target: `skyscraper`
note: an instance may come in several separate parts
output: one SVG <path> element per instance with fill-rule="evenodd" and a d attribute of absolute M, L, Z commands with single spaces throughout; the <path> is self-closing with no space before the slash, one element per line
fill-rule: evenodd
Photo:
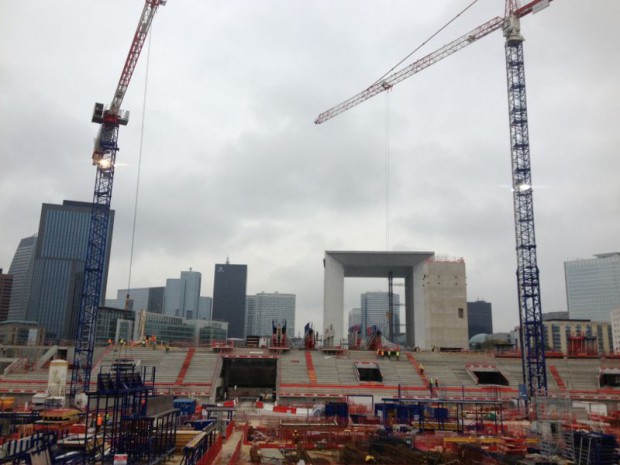
<path fill-rule="evenodd" d="M 227 259 L 227 264 L 215 264 L 212 319 L 218 321 L 224 321 L 229 323 L 228 332 L 228 338 L 243 338 L 245 333 L 246 305 L 247 265 L 230 264 Z"/>
<path fill-rule="evenodd" d="M 473 302 L 467 302 L 468 335 L 469 339 L 478 334 L 493 334 L 492 307 L 491 303 L 481 300 Z"/>
<path fill-rule="evenodd" d="M 13 280 L 13 276 L 9 274 L 4 274 L 2 268 L 0 268 L 0 322 L 7 320 L 8 316 L 10 299 Z"/>
<path fill-rule="evenodd" d="M 187 271 L 182 271 L 179 279 L 167 279 L 164 294 L 164 313 L 167 315 L 181 317 L 187 319 L 198 319 L 200 307 L 201 273 L 191 270 Z"/>
<path fill-rule="evenodd" d="M 388 338 L 390 333 L 388 320 L 389 304 L 389 292 L 366 292 L 361 295 L 361 325 L 363 334 L 367 334 L 368 328 L 375 326 L 382 332 L 384 337 Z M 400 294 L 393 294 L 393 323 L 394 335 L 397 336 L 400 332 Z"/>
<path fill-rule="evenodd" d="M 569 261 L 564 262 L 568 312 L 571 319 L 587 319 L 600 322 L 610 322 L 610 311 L 620 308 L 620 252 L 615 252 L 595 255 L 595 258 Z"/>
<path fill-rule="evenodd" d="M 211 320 L 212 307 L 212 303 L 213 299 L 207 296 L 200 296 L 199 301 L 199 310 L 196 319 L 203 320 Z"/>
<path fill-rule="evenodd" d="M 27 311 L 31 285 L 37 236 L 33 236 L 22 239 L 17 248 L 10 266 L 8 273 L 13 276 L 13 281 L 9 308 L 8 319 L 13 320 L 24 320 Z"/>
<path fill-rule="evenodd" d="M 247 296 L 246 335 L 261 336 L 270 336 L 272 333 L 272 328 L 273 322 L 280 323 L 286 322 L 286 333 L 288 338 L 294 337 L 295 321 L 295 303 L 296 297 L 294 294 L 274 293 L 267 293 L 263 292 L 252 296 Z"/>
<path fill-rule="evenodd" d="M 349 311 L 348 318 L 348 330 L 352 327 L 357 325 L 361 325 L 361 308 L 354 308 Z"/>
<path fill-rule="evenodd" d="M 38 236 L 36 244 L 31 288 L 26 318 L 36 322 L 45 327 L 48 339 L 74 339 L 77 324 L 91 215 L 91 203 L 64 200 L 63 205 L 43 204 L 41 213 Z M 111 210 L 108 228 L 108 237 L 105 257 L 100 305 L 103 304 L 106 289 L 114 215 Z"/>

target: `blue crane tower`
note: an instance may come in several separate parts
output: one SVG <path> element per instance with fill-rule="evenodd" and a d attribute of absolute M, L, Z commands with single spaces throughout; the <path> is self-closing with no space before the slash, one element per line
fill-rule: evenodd
<path fill-rule="evenodd" d="M 517 262 L 517 282 L 519 305 L 520 339 L 523 370 L 523 380 L 530 398 L 547 395 L 547 384 L 539 273 L 537 262 L 530 157 L 523 47 L 523 38 L 520 33 L 520 18 L 530 13 L 534 13 L 549 5 L 550 0 L 533 0 L 520 7 L 516 0 L 506 0 L 504 17 L 496 17 L 398 71 L 379 80 L 361 92 L 319 115 L 314 123 L 320 124 L 380 93 L 389 90 L 396 84 L 499 29 L 504 29 L 511 146 L 512 180 Z"/>
<path fill-rule="evenodd" d="M 90 384 L 98 309 L 100 303 L 106 250 L 116 157 L 118 150 L 118 138 L 119 126 L 128 124 L 129 112 L 121 110 L 121 106 L 156 11 L 160 5 L 165 5 L 167 0 L 145 0 L 145 4 L 111 104 L 107 107 L 99 102 L 95 104 L 92 121 L 100 125 L 92 156 L 92 162 L 96 167 L 96 174 L 88 241 L 81 295 L 70 391 L 70 398 L 75 399 L 76 395 L 87 392 Z"/>

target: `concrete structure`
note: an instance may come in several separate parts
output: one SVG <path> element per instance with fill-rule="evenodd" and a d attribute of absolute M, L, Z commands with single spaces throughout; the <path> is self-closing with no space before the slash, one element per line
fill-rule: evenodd
<path fill-rule="evenodd" d="M 230 264 L 228 260 L 225 264 L 215 264 L 212 319 L 219 321 L 224 321 L 229 323 L 228 332 L 228 338 L 245 338 L 247 269 L 247 265 Z"/>
<path fill-rule="evenodd" d="M 571 319 L 589 319 L 593 321 L 610 322 L 610 311 L 620 308 L 620 252 L 597 254 L 594 258 L 569 261 L 564 262 L 568 311 Z"/>
<path fill-rule="evenodd" d="M 7 320 L 9 312 L 10 301 L 13 281 L 13 275 L 3 273 L 2 267 L 0 269 L 0 322 Z"/>
<path fill-rule="evenodd" d="M 87 253 L 92 207 L 91 203 L 65 200 L 62 205 L 44 204 L 42 206 L 30 291 L 30 297 L 26 316 L 26 320 L 35 321 L 45 327 L 47 336 L 50 341 L 73 340 L 76 332 L 84 272 L 84 265 Z M 98 305 L 103 306 L 105 295 L 114 221 L 114 211 L 110 210 L 110 216 L 101 287 L 101 299 Z"/>
<path fill-rule="evenodd" d="M 413 347 L 429 348 L 433 347 L 468 348 L 465 267 L 463 260 L 449 261 L 434 261 L 434 252 L 376 252 L 326 251 L 324 261 L 324 330 L 323 342 L 325 346 L 340 346 L 343 337 L 344 303 L 344 278 L 351 277 L 387 278 L 390 272 L 394 278 L 403 278 L 405 285 L 405 295 L 406 345 Z"/>
<path fill-rule="evenodd" d="M 468 328 L 465 262 L 461 260 L 432 260 L 425 262 L 422 290 L 424 298 L 423 311 L 413 315 L 416 319 L 415 329 L 416 345 L 425 348 L 468 348 Z"/>
<path fill-rule="evenodd" d="M 8 274 L 13 276 L 11 296 L 9 307 L 8 319 L 15 320 L 24 320 L 27 311 L 31 285 L 37 236 L 33 235 L 22 239 L 17 248 L 9 268 Z"/>
<path fill-rule="evenodd" d="M 482 300 L 478 300 L 474 302 L 467 302 L 468 326 L 468 338 L 470 339 L 479 334 L 486 334 L 488 335 L 493 333 L 493 328 L 492 307 L 491 303 Z"/>
<path fill-rule="evenodd" d="M 295 333 L 295 310 L 296 296 L 293 294 L 280 293 L 276 292 L 272 293 L 267 293 L 263 292 L 252 296 L 247 296 L 246 303 L 246 327 L 245 331 L 246 335 L 259 336 L 267 336 L 271 337 L 273 320 L 278 324 L 286 320 L 287 332 L 287 337 L 292 338 Z"/>
<path fill-rule="evenodd" d="M 561 352 L 566 355 L 573 356 L 586 355 L 600 355 L 612 353 L 612 328 L 610 324 L 605 322 L 599 322 L 588 320 L 549 320 L 543 321 L 545 342 L 547 347 L 556 352 Z"/>
<path fill-rule="evenodd" d="M 362 334 L 367 336 L 369 328 L 376 326 L 382 333 L 384 338 L 388 338 L 390 333 L 388 321 L 389 303 L 389 292 L 384 292 L 373 291 L 361 294 L 361 321 L 360 323 Z M 400 294 L 393 294 L 393 334 L 397 337 L 400 332 Z"/>

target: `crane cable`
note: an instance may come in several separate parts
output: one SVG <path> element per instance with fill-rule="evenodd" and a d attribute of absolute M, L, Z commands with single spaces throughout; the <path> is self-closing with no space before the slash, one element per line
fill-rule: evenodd
<path fill-rule="evenodd" d="M 375 85 L 383 80 L 387 76 L 391 73 L 406 60 L 410 58 L 414 54 L 427 44 L 428 42 L 434 38 L 452 23 L 470 8 L 479 1 L 478 0 L 474 0 L 454 17 L 423 42 L 410 53 L 380 77 L 370 86 Z"/>
<path fill-rule="evenodd" d="M 385 138 L 385 173 L 386 178 L 385 193 L 385 236 L 386 234 L 385 242 L 386 252 L 389 251 L 390 234 L 389 230 L 390 210 L 390 122 L 389 93 L 391 86 L 386 89 L 386 124 L 385 129 L 386 133 Z M 434 33 L 394 66 L 375 81 L 372 85 L 375 85 L 383 80 L 387 76 L 392 73 L 395 69 L 417 52 L 469 9 L 479 1 L 474 0 L 443 26 Z"/>
<path fill-rule="evenodd" d="M 390 206 L 390 113 L 389 88 L 386 92 L 386 120 L 385 133 L 386 131 L 385 140 L 385 197 L 386 206 L 385 204 L 386 240 L 385 246 L 386 248 L 386 252 L 389 252 L 389 234 Z"/>
<path fill-rule="evenodd" d="M 146 61 L 146 69 L 144 87 L 144 92 L 142 110 L 142 116 L 140 134 L 138 165 L 136 186 L 134 204 L 132 231 L 130 251 L 129 266 L 127 290 L 125 305 L 125 309 L 128 310 L 128 306 L 130 294 L 133 259 L 136 230 L 138 204 L 140 183 L 142 159 L 145 121 L 148 82 L 151 47 L 151 40 L 153 35 L 152 26 L 150 35 L 149 33 Z"/>

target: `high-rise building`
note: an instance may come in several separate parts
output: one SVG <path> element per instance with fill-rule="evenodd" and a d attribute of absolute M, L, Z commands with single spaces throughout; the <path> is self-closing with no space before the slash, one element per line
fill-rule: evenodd
<path fill-rule="evenodd" d="M 203 320 L 211 320 L 212 306 L 213 298 L 206 296 L 200 296 L 199 301 L 199 309 L 198 314 L 196 319 Z"/>
<path fill-rule="evenodd" d="M 9 274 L 4 274 L 2 268 L 0 268 L 0 321 L 6 321 L 8 317 L 12 286 L 13 280 L 13 276 Z"/>
<path fill-rule="evenodd" d="M 348 327 L 349 329 L 355 326 L 360 325 L 361 325 L 361 308 L 354 308 L 349 311 L 348 318 Z"/>
<path fill-rule="evenodd" d="M 274 293 L 267 293 L 263 292 L 252 296 L 247 296 L 246 331 L 246 336 L 269 336 L 272 334 L 273 322 L 280 323 L 286 322 L 286 333 L 288 338 L 294 337 L 295 321 L 295 305 L 296 297 L 294 294 Z"/>
<path fill-rule="evenodd" d="M 200 305 L 201 273 L 191 270 L 181 272 L 180 279 L 167 279 L 164 295 L 164 314 L 191 320 L 198 319 Z"/>
<path fill-rule="evenodd" d="M 9 307 L 8 320 L 25 320 L 30 294 L 37 236 L 33 236 L 21 239 L 13 258 L 8 273 L 13 276 L 11 296 Z"/>
<path fill-rule="evenodd" d="M 382 332 L 384 337 L 388 338 L 390 333 L 388 320 L 389 318 L 389 292 L 374 292 L 366 292 L 361 295 L 361 322 L 362 334 L 368 334 L 368 329 L 375 326 Z M 393 332 L 396 337 L 400 334 L 400 294 L 393 294 L 393 298 L 392 302 L 393 308 Z"/>
<path fill-rule="evenodd" d="M 620 252 L 615 252 L 595 255 L 595 258 L 569 261 L 564 263 L 568 311 L 571 319 L 587 319 L 600 322 L 610 322 L 610 311 L 620 308 Z"/>
<path fill-rule="evenodd" d="M 116 299 L 106 299 L 105 304 L 108 308 L 124 309 L 127 303 L 128 309 L 137 312 L 143 309 L 151 313 L 159 314 L 163 313 L 164 303 L 164 287 L 151 287 L 147 288 L 143 288 L 121 289 L 117 290 L 117 295 Z"/>
<path fill-rule="evenodd" d="M 41 214 L 32 277 L 32 281 L 26 319 L 36 322 L 45 328 L 48 339 L 54 340 L 71 339 L 75 337 L 79 311 L 91 216 L 91 203 L 64 200 L 63 205 L 43 204 Z M 101 300 L 99 304 L 103 305 L 107 281 L 114 216 L 114 211 L 110 211 L 110 218 L 101 287 Z"/>
<path fill-rule="evenodd" d="M 247 265 L 230 264 L 227 259 L 227 264 L 215 264 L 212 319 L 218 321 L 224 321 L 229 323 L 228 330 L 228 338 L 244 338 L 245 332 L 245 325 L 247 273 Z"/>
<path fill-rule="evenodd" d="M 613 351 L 616 353 L 620 353 L 620 308 L 610 311 L 612 338 Z"/>
<path fill-rule="evenodd" d="M 190 267 L 190 271 L 185 271 L 181 272 L 181 280 L 183 284 L 182 294 L 183 298 L 183 317 L 186 319 L 198 319 L 200 304 L 201 280 L 201 272 L 192 271 Z"/>
<path fill-rule="evenodd" d="M 480 334 L 493 334 L 492 306 L 491 303 L 481 300 L 472 302 L 467 302 L 468 337 L 470 339 L 474 336 Z"/>

